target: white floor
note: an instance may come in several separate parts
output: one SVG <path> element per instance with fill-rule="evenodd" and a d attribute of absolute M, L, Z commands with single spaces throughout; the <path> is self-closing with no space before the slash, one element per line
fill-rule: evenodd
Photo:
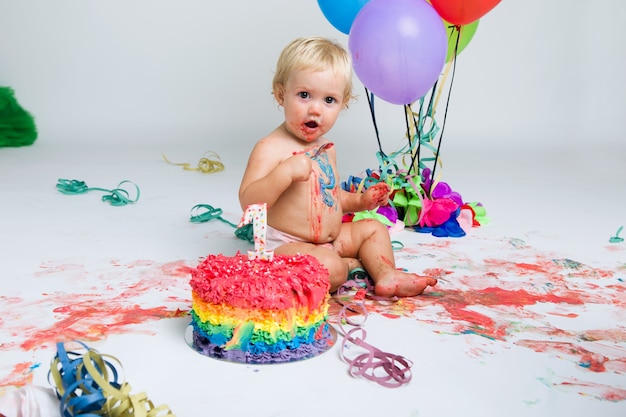
<path fill-rule="evenodd" d="M 59 339 L 79 339 L 121 361 L 125 377 L 135 392 L 145 391 L 155 404 L 167 404 L 179 416 L 300 416 L 339 415 L 428 417 L 455 416 L 626 416 L 626 243 L 608 243 L 619 227 L 626 224 L 626 149 L 516 152 L 446 150 L 442 177 L 468 201 L 483 202 L 491 222 L 463 238 L 439 238 L 406 230 L 392 236 L 405 246 L 397 252 L 397 265 L 418 272 L 438 273 L 442 278 L 436 289 L 423 296 L 393 304 L 368 303 L 371 313 L 364 324 L 368 342 L 384 351 L 402 355 L 413 362 L 413 379 L 405 386 L 391 390 L 349 375 L 338 344 L 330 351 L 313 359 L 284 365 L 250 366 L 222 362 L 199 355 L 185 344 L 183 336 L 189 320 L 184 314 L 190 308 L 189 269 L 209 253 L 247 251 L 248 243 L 234 237 L 232 227 L 217 220 L 199 225 L 188 222 L 192 206 L 203 203 L 223 209 L 223 218 L 236 223 L 241 215 L 235 195 L 247 152 L 231 149 L 198 149 L 152 146 L 125 149 L 48 143 L 42 140 L 29 147 L 0 149 L 0 254 L 3 273 L 0 283 L 0 393 L 25 384 L 48 386 L 47 373 Z M 138 203 L 116 208 L 100 200 L 103 192 L 64 196 L 54 188 L 59 178 L 83 180 L 91 187 L 114 188 L 123 180 L 133 181 L 142 191 Z M 219 152 L 227 170 L 214 174 L 202 174 L 166 164 L 160 156 L 164 152 L 171 161 L 195 163 L 206 150 Z M 367 168 L 356 153 L 340 160 L 344 177 Z"/>

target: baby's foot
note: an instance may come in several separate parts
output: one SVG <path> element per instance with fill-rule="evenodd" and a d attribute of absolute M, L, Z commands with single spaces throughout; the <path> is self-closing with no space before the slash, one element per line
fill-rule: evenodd
<path fill-rule="evenodd" d="M 428 286 L 433 286 L 437 284 L 437 280 L 431 277 L 423 276 L 411 273 L 406 273 L 398 270 L 394 270 L 389 273 L 379 277 L 376 282 L 375 287 L 375 295 L 389 297 L 395 296 L 400 297 L 408 297 L 422 294 Z"/>

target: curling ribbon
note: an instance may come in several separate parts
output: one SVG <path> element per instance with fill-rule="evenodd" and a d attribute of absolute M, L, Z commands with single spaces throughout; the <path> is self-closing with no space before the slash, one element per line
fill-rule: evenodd
<path fill-rule="evenodd" d="M 253 225 L 249 224 L 238 227 L 237 224 L 230 222 L 222 217 L 223 210 L 219 208 L 215 208 L 207 204 L 199 204 L 191 208 L 190 222 L 195 223 L 204 223 L 216 219 L 235 228 L 235 235 L 240 239 L 248 241 L 250 243 L 254 243 L 253 229 Z"/>
<path fill-rule="evenodd" d="M 57 353 L 51 362 L 48 380 L 52 377 L 57 396 L 60 400 L 60 416 L 65 417 L 95 417 L 99 416 L 130 417 L 157 417 L 174 416 L 169 407 L 162 405 L 155 407 L 144 392 L 131 395 L 131 386 L 126 382 L 121 381 L 120 374 L 114 365 L 117 364 L 120 369 L 122 364 L 113 356 L 101 354 L 81 342 L 77 342 L 86 350 L 83 354 L 66 350 L 64 343 L 60 342 L 57 345 Z"/>
<path fill-rule="evenodd" d="M 362 326 L 367 317 L 366 305 L 361 301 L 345 304 L 339 314 L 339 326 L 344 336 L 341 351 L 342 356 L 349 366 L 349 372 L 351 376 L 364 378 L 385 387 L 394 388 L 399 387 L 410 382 L 412 375 L 411 369 L 412 365 L 411 361 L 401 356 L 383 351 L 365 342 L 367 332 Z M 367 351 L 352 358 L 348 358 L 346 351 L 349 342 Z M 347 310 L 355 311 L 360 308 L 364 315 L 363 322 L 358 323 L 347 317 Z M 343 326 L 343 322 L 356 327 L 346 331 Z"/>
<path fill-rule="evenodd" d="M 63 179 L 58 179 L 56 186 L 57 190 L 63 194 L 70 195 L 84 194 L 90 191 L 101 191 L 109 194 L 102 195 L 102 201 L 107 202 L 114 206 L 121 206 L 136 202 L 140 196 L 140 190 L 138 186 L 129 180 L 125 180 L 119 183 L 117 187 L 111 190 L 102 188 L 92 187 L 88 187 L 84 181 Z M 130 192 L 121 187 L 126 184 L 132 184 L 135 188 L 136 196 L 134 199 L 130 197 Z"/>
<path fill-rule="evenodd" d="M 180 166 L 185 170 L 194 171 L 199 171 L 203 173 L 214 173 L 219 172 L 224 170 L 224 164 L 222 163 L 218 154 L 211 151 L 207 151 L 199 161 L 197 167 L 192 167 L 190 163 L 174 163 L 168 160 L 166 156 L 162 154 L 164 161 L 171 165 Z"/>
<path fill-rule="evenodd" d="M 617 230 L 615 236 L 611 237 L 609 240 L 610 243 L 620 243 L 624 241 L 624 238 L 620 237 L 619 235 L 623 229 L 623 226 L 620 226 Z"/>
<path fill-rule="evenodd" d="M 344 291 L 351 289 L 357 290 L 351 303 L 344 303 L 338 300 L 343 306 L 338 315 L 338 325 L 344 338 L 341 348 L 342 357 L 348 363 L 350 376 L 362 377 L 385 387 L 394 388 L 399 387 L 410 382 L 412 378 L 412 361 L 401 356 L 383 351 L 365 342 L 367 333 L 363 326 L 369 315 L 364 301 L 366 297 L 380 300 L 395 301 L 397 297 L 388 298 L 367 294 L 373 292 L 373 286 L 363 269 L 355 269 L 350 274 L 350 280 L 338 289 L 337 297 Z M 350 359 L 346 353 L 349 342 L 367 351 Z M 363 313 L 363 319 L 359 323 L 348 316 L 347 311 Z M 354 327 L 347 332 L 344 328 L 343 323 Z"/>
<path fill-rule="evenodd" d="M 198 223 L 207 222 L 211 220 L 215 219 L 219 220 L 236 228 L 237 225 L 221 217 L 223 210 L 220 208 L 215 208 L 210 205 L 206 204 L 199 204 L 191 208 L 191 212 L 190 221 L 193 223 Z M 203 212 L 198 213 L 201 210 L 206 210 Z"/>

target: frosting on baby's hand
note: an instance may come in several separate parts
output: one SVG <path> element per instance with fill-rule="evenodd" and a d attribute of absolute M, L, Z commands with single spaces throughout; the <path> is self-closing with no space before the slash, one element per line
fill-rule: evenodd
<path fill-rule="evenodd" d="M 390 191 L 390 187 L 385 182 L 379 182 L 369 187 L 363 194 L 363 199 L 366 205 L 366 210 L 371 210 L 377 207 L 386 205 L 388 203 L 388 199 Z"/>

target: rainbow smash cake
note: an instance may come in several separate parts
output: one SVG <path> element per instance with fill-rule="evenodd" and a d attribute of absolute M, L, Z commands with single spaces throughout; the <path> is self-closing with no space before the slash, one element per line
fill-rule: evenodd
<path fill-rule="evenodd" d="M 239 253 L 234 256 L 210 255 L 191 273 L 193 339 L 190 343 L 194 349 L 205 355 L 234 362 L 249 363 L 273 363 L 288 362 L 313 357 L 329 349 L 334 342 L 330 326 L 327 322 L 329 289 L 328 272 L 314 257 L 308 255 L 274 256 L 273 260 L 251 259 Z"/>

